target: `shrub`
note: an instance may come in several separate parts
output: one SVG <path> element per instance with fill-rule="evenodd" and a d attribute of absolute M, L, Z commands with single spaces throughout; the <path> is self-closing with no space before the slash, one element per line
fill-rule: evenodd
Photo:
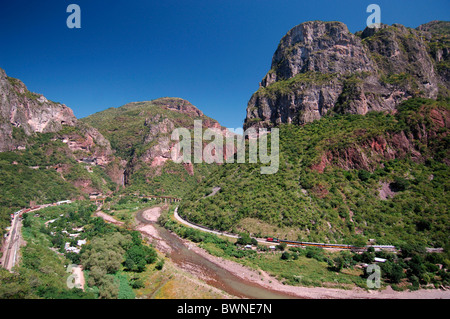
<path fill-rule="evenodd" d="M 281 256 L 282 261 L 283 260 L 287 260 L 291 258 L 291 256 L 289 252 L 285 251 L 284 251 Z"/>

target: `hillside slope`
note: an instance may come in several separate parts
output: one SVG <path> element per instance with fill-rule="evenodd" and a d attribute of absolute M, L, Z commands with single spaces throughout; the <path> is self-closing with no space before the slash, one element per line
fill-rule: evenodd
<path fill-rule="evenodd" d="M 194 127 L 194 120 L 202 121 L 203 130 L 210 128 L 223 135 L 231 134 L 216 121 L 206 116 L 188 101 L 180 98 L 170 98 L 166 97 L 150 101 L 128 103 L 118 108 L 111 108 L 94 114 L 80 120 L 96 128 L 111 142 L 111 146 L 126 164 L 125 175 L 125 183 L 129 192 L 145 193 L 155 195 L 162 195 L 181 196 L 193 185 L 202 179 L 214 165 L 188 163 L 176 164 L 171 159 L 172 148 L 178 142 L 170 139 L 174 128 L 186 128 L 192 131 Z"/>
<path fill-rule="evenodd" d="M 90 192 L 111 193 L 121 185 L 123 178 L 123 171 L 108 141 L 95 129 L 86 124 L 77 121 L 71 109 L 64 105 L 47 100 L 43 95 L 30 92 L 20 80 L 9 77 L 0 68 L 0 220 L 1 234 L 9 221 L 9 214 L 17 210 L 35 204 L 49 203 L 67 199 L 85 198 Z"/>
<path fill-rule="evenodd" d="M 259 90 L 253 94 L 248 104 L 244 128 L 278 127 L 280 131 L 280 169 L 273 175 L 259 175 L 260 164 L 227 164 L 219 168 L 186 197 L 179 209 L 180 215 L 193 222 L 222 230 L 243 231 L 258 237 L 274 236 L 286 239 L 360 244 L 372 239 L 381 244 L 417 243 L 429 246 L 443 247 L 448 244 L 450 219 L 448 190 L 450 170 L 449 137 L 450 112 L 449 99 L 449 74 L 450 22 L 434 21 L 413 29 L 397 24 L 391 26 L 383 25 L 377 30 L 369 29 L 352 34 L 342 22 L 309 21 L 294 27 L 281 40 L 272 60 L 272 67 L 260 84 Z"/>
<path fill-rule="evenodd" d="M 428 245 L 441 247 L 448 243 L 450 218 L 448 193 L 450 185 L 449 152 L 450 105 L 448 101 L 437 102 L 432 100 L 414 99 L 402 103 L 395 115 L 373 112 L 364 115 L 345 115 L 329 117 L 302 126 L 280 125 L 280 169 L 276 174 L 268 175 L 259 174 L 259 164 L 227 164 L 219 168 L 202 183 L 182 202 L 179 211 L 182 216 L 193 222 L 222 230 L 245 231 L 259 237 L 270 236 L 299 240 L 351 243 L 376 239 L 377 243 L 393 244 L 417 242 Z M 206 196 L 214 189 L 220 189 L 213 196 Z"/>

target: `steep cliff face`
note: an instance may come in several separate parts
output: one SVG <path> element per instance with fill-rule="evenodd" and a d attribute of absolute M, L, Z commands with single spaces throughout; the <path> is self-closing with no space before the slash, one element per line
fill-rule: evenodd
<path fill-rule="evenodd" d="M 96 129 L 77 120 L 71 109 L 63 104 L 53 102 L 48 100 L 42 95 L 30 92 L 20 80 L 8 77 L 4 71 L 0 68 L 0 152 L 7 152 L 1 155 L 10 163 L 4 165 L 22 165 L 27 168 L 32 167 L 36 169 L 55 170 L 61 179 L 60 184 L 68 182 L 82 192 L 87 193 L 95 191 L 111 191 L 115 186 L 107 180 L 111 180 L 119 185 L 123 184 L 123 176 L 124 166 L 115 156 L 109 141 Z M 94 171 L 95 166 L 100 169 Z"/>
<path fill-rule="evenodd" d="M 401 102 L 411 97 L 435 98 L 449 95 L 449 73 L 448 68 L 449 34 L 448 30 L 450 23 L 442 22 L 434 22 L 412 29 L 396 24 L 391 26 L 383 25 L 376 30 L 367 28 L 362 32 L 351 34 L 343 23 L 314 21 L 302 23 L 290 30 L 282 39 L 273 57 L 271 69 L 263 79 L 258 91 L 254 93 L 248 104 L 244 128 L 253 127 L 268 127 L 284 123 L 304 124 L 320 118 L 331 111 L 342 113 L 365 114 L 370 111 L 391 111 Z"/>
<path fill-rule="evenodd" d="M 21 81 L 7 76 L 4 70 L 0 69 L 0 151 L 15 150 L 18 146 L 13 136 L 13 127 L 22 128 L 25 134 L 29 135 L 35 132 L 43 133 L 60 131 L 63 125 L 74 126 L 77 121 L 71 109 L 62 104 L 53 102 L 48 100 L 42 95 L 30 92 Z"/>
<path fill-rule="evenodd" d="M 343 147 L 336 147 L 337 141 L 333 139 L 324 142 L 325 147 L 318 162 L 313 164 L 310 168 L 321 173 L 328 167 L 332 166 L 347 170 L 360 169 L 368 171 L 373 171 L 381 166 L 383 162 L 391 160 L 409 158 L 414 162 L 423 164 L 428 159 L 434 158 L 450 166 L 450 150 L 446 149 L 446 141 L 450 127 L 450 110 L 448 104 L 438 104 L 434 105 L 429 103 L 420 106 L 411 111 L 414 115 L 409 114 L 409 118 L 405 122 L 410 126 L 403 130 L 387 130 L 377 134 L 370 134 L 367 129 L 362 129 L 352 132 L 352 135 L 357 137 L 355 142 L 349 143 Z M 408 112 L 403 110 L 401 115 Z"/>

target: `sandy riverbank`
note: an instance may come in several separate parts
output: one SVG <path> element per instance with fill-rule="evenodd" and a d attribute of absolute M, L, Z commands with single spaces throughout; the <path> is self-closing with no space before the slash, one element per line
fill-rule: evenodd
<path fill-rule="evenodd" d="M 104 220 L 110 223 L 120 226 L 122 226 L 124 223 L 120 221 L 117 221 L 116 219 L 109 215 L 100 211 L 99 211 L 94 214 L 94 216 L 95 216 L 103 218 Z"/>
<path fill-rule="evenodd" d="M 188 241 L 184 241 L 192 250 L 206 258 L 212 262 L 226 269 L 244 280 L 260 285 L 269 289 L 289 294 L 300 298 L 315 299 L 450 299 L 450 291 L 446 291 L 437 289 L 421 289 L 417 291 L 409 291 L 397 292 L 389 287 L 380 291 L 369 290 L 369 291 L 359 288 L 354 288 L 349 290 L 317 287 L 306 287 L 285 285 L 260 269 L 260 274 L 256 271 L 232 261 L 210 255 L 209 253 Z"/>
<path fill-rule="evenodd" d="M 313 299 L 450 299 L 450 291 L 434 289 L 423 289 L 416 291 L 410 291 L 396 292 L 389 287 L 381 291 L 367 290 L 356 288 L 348 290 L 317 287 L 306 287 L 285 285 L 273 277 L 263 271 L 258 272 L 235 262 L 211 255 L 208 252 L 189 241 L 183 239 L 185 245 L 200 255 L 217 265 L 227 270 L 246 281 L 257 284 L 271 290 L 286 293 L 300 298 Z M 170 246 L 161 239 L 156 228 L 150 224 L 140 224 L 136 229 L 140 231 L 145 235 L 151 238 L 155 239 L 155 243 L 158 249 L 164 252 L 170 252 Z M 161 213 L 161 207 L 154 207 L 146 210 L 142 213 L 144 218 L 150 221 L 156 221 Z M 110 215 L 109 218 L 115 221 Z"/>
<path fill-rule="evenodd" d="M 258 272 L 235 262 L 211 255 L 206 251 L 189 241 L 183 240 L 188 247 L 212 262 L 226 269 L 244 280 L 249 281 L 267 288 L 271 290 L 279 291 L 285 293 L 301 298 L 326 299 L 450 299 L 450 291 L 435 289 L 422 289 L 415 291 L 408 291 L 398 292 L 393 290 L 390 286 L 385 289 L 380 291 L 376 290 L 366 290 L 357 287 L 349 290 L 317 287 L 306 287 L 285 285 L 272 276 L 262 270 Z"/>
<path fill-rule="evenodd" d="M 151 224 L 143 224 L 137 221 L 138 225 L 136 226 L 136 230 L 137 230 L 149 238 L 153 239 L 153 242 L 157 249 L 166 254 L 171 252 L 171 247 L 167 243 L 163 241 L 158 232 L 156 228 Z M 152 207 L 142 212 L 142 216 L 147 220 L 153 222 L 157 221 L 161 213 L 161 207 Z"/>
<path fill-rule="evenodd" d="M 151 222 L 157 222 L 158 219 L 161 213 L 161 207 L 153 207 L 144 211 L 142 214 L 145 219 Z"/>

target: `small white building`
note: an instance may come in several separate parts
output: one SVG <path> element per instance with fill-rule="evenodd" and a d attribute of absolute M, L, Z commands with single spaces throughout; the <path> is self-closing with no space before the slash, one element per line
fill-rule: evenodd
<path fill-rule="evenodd" d="M 49 223 L 50 224 L 56 221 L 58 219 L 54 219 L 50 220 L 46 222 L 45 223 L 45 224 L 47 227 Z"/>
<path fill-rule="evenodd" d="M 73 252 L 77 254 L 80 253 L 80 249 L 76 247 L 72 247 L 71 248 L 70 243 L 66 242 L 65 245 L 65 250 L 68 252 Z"/>
<path fill-rule="evenodd" d="M 65 201 L 60 201 L 56 203 L 58 205 L 65 204 L 69 204 L 73 201 L 69 200 L 63 200 Z"/>
<path fill-rule="evenodd" d="M 374 260 L 375 262 L 379 262 L 382 263 L 386 262 L 386 259 L 377 257 L 375 257 Z"/>
<path fill-rule="evenodd" d="M 80 246 L 85 245 L 87 243 L 86 239 L 82 240 L 78 240 L 77 242 L 77 245 Z"/>

